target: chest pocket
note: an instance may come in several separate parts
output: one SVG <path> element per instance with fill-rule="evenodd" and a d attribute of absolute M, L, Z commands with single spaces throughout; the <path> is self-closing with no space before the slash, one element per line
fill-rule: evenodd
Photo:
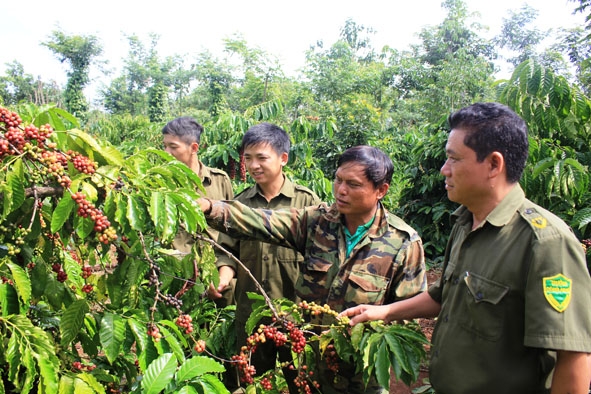
<path fill-rule="evenodd" d="M 347 287 L 345 298 L 345 305 L 346 307 L 359 304 L 370 304 L 379 305 L 383 304 L 387 288 L 389 283 L 389 279 L 381 276 L 362 271 L 352 271 L 349 276 L 349 284 Z"/>
<path fill-rule="evenodd" d="M 503 330 L 503 326 L 505 321 L 505 309 L 499 304 L 509 291 L 509 286 L 493 281 L 479 275 L 467 272 L 463 279 L 463 284 L 467 289 L 467 295 L 463 297 L 465 304 L 464 306 L 467 313 L 461 313 L 458 317 L 462 326 L 468 330 L 487 340 L 495 341 L 499 338 Z"/>
<path fill-rule="evenodd" d="M 303 256 L 299 253 L 293 249 L 285 247 L 277 247 L 277 261 L 280 263 L 292 263 L 296 262 L 299 263 L 303 262 Z"/>

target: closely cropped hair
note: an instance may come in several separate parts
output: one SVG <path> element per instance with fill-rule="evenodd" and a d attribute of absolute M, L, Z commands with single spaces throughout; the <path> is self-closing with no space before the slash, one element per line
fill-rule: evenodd
<path fill-rule="evenodd" d="M 263 122 L 249 128 L 242 138 L 241 151 L 248 147 L 260 144 L 269 144 L 278 155 L 280 155 L 285 152 L 289 154 L 291 145 L 289 136 L 284 129 L 274 124 Z"/>
<path fill-rule="evenodd" d="M 169 122 L 164 126 L 162 130 L 162 134 L 174 136 L 180 138 L 184 142 L 188 144 L 195 142 L 200 144 L 200 137 L 203 131 L 203 127 L 198 123 L 191 117 L 179 117 Z"/>
<path fill-rule="evenodd" d="M 506 165 L 507 180 L 511 183 L 518 182 L 524 170 L 528 155 L 529 142 L 526 122 L 507 106 L 497 103 L 476 103 L 459 110 L 449 116 L 448 121 L 450 129 L 460 129 L 466 132 L 464 144 L 475 151 L 478 162 L 482 161 L 491 153 L 497 151 L 503 155 Z"/>
<path fill-rule="evenodd" d="M 384 184 L 390 184 L 392 179 L 394 167 L 393 168 L 393 163 L 389 156 L 377 148 L 365 145 L 348 148 L 340 157 L 337 164 L 340 167 L 345 164 L 354 162 L 363 165 L 365 168 L 365 175 L 368 180 L 372 182 L 375 188 L 377 188 Z"/>

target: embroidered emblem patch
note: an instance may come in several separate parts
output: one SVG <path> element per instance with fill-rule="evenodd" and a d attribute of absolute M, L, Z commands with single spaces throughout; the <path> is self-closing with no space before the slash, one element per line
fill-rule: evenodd
<path fill-rule="evenodd" d="M 558 274 L 551 277 L 543 277 L 543 289 L 545 298 L 556 311 L 562 312 L 566 309 L 570 302 L 572 290 L 572 280 L 571 280 L 562 274 Z"/>
<path fill-rule="evenodd" d="M 532 219 L 531 218 L 531 222 L 534 227 L 542 229 L 546 227 L 547 225 L 547 220 L 544 218 L 540 216 Z"/>

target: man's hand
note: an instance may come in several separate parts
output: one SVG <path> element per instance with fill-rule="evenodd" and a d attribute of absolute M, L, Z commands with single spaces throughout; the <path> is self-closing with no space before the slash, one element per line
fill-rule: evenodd
<path fill-rule="evenodd" d="M 206 198 L 198 198 L 197 201 L 201 210 L 204 214 L 208 214 L 211 211 L 212 207 L 212 202 L 210 199 Z"/>
<path fill-rule="evenodd" d="M 222 298 L 222 293 L 228 286 L 230 282 L 233 279 L 235 272 L 233 268 L 229 266 L 221 266 L 219 269 L 219 283 L 217 288 L 212 284 L 209 285 L 208 294 L 209 298 L 213 299 Z"/>
<path fill-rule="evenodd" d="M 378 306 L 374 305 L 358 305 L 358 306 L 347 309 L 340 313 L 338 317 L 346 316 L 350 318 L 350 325 L 355 325 L 362 322 L 368 321 L 379 320 L 383 320 L 386 324 L 390 321 L 388 318 L 388 314 L 390 310 L 390 305 L 382 305 Z"/>

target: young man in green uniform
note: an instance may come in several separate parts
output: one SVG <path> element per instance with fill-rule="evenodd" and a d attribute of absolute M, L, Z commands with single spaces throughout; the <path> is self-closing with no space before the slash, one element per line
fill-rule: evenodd
<path fill-rule="evenodd" d="M 243 137 L 241 146 L 247 171 L 256 184 L 237 195 L 235 199 L 250 207 L 268 209 L 291 208 L 302 208 L 320 203 L 320 199 L 309 189 L 294 183 L 284 175 L 283 168 L 289 160 L 290 142 L 288 134 L 278 126 L 267 122 L 250 127 Z M 227 238 L 233 242 L 221 242 L 222 246 L 233 253 L 248 269 L 272 299 L 286 298 L 298 303 L 294 288 L 303 256 L 293 249 L 256 241 L 240 241 Z M 247 334 L 244 329 L 249 316 L 252 311 L 252 301 L 247 297 L 247 292 L 258 292 L 255 284 L 244 269 L 226 256 L 220 256 L 217 261 L 221 279 L 227 271 L 221 271 L 229 266 L 236 272 L 235 296 L 237 307 L 236 312 L 237 348 L 246 345 Z M 275 368 L 277 351 L 270 343 L 260 345 L 251 362 L 259 374 Z M 223 284 L 230 281 L 224 277 L 219 288 L 209 292 L 212 297 L 221 297 L 220 291 L 224 289 Z M 288 348 L 283 358 L 291 356 Z"/>
<path fill-rule="evenodd" d="M 199 160 L 198 153 L 201 135 L 204 128 L 191 117 L 179 117 L 167 123 L 162 129 L 164 150 L 193 170 L 199 177 L 205 190 L 205 197 L 216 199 L 233 199 L 232 185 L 229 177 L 224 171 L 206 166 Z M 193 238 L 184 231 L 180 231 L 176 236 L 173 242 L 173 247 L 183 253 L 189 253 L 194 243 Z M 218 306 L 224 306 L 233 302 L 233 290 L 230 284 L 231 276 L 227 283 L 223 284 L 226 289 L 224 296 L 217 301 Z M 206 234 L 215 241 L 219 242 L 229 237 L 209 227 Z M 227 276 L 223 276 L 225 281 Z"/>
<path fill-rule="evenodd" d="M 352 306 L 365 303 L 382 304 L 409 298 L 426 289 L 425 263 L 421 239 L 416 232 L 399 218 L 387 212 L 381 201 L 388 190 L 393 172 L 393 164 L 390 158 L 379 149 L 367 146 L 356 146 L 345 151 L 339 159 L 333 187 L 333 192 L 336 202 L 330 206 L 324 204 L 298 209 L 294 208 L 274 210 L 253 209 L 237 201 L 214 201 L 200 198 L 199 203 L 210 225 L 236 238 L 263 241 L 291 248 L 302 254 L 304 258 L 295 287 L 296 294 L 303 300 L 321 305 L 328 304 L 333 310 L 340 311 Z M 341 368 L 337 375 L 326 369 L 319 377 L 322 393 L 385 393 L 376 382 L 371 382 L 367 388 L 362 383 L 361 374 L 356 374 L 354 369 Z"/>
<path fill-rule="evenodd" d="M 380 319 L 387 321 L 438 316 L 432 340 L 430 371 L 430 382 L 437 393 L 472 394 L 515 393 L 588 394 L 591 376 L 591 282 L 582 246 L 564 222 L 551 213 L 526 199 L 518 182 L 522 174 L 528 154 L 527 128 L 525 122 L 509 108 L 497 103 L 476 103 L 449 116 L 451 130 L 446 146 L 447 159 L 441 169 L 449 199 L 462 205 L 453 215 L 454 224 L 446 251 L 442 277 L 427 292 L 402 302 L 377 307 L 363 305 L 344 311 L 343 315 L 351 317 L 351 323 Z"/>

